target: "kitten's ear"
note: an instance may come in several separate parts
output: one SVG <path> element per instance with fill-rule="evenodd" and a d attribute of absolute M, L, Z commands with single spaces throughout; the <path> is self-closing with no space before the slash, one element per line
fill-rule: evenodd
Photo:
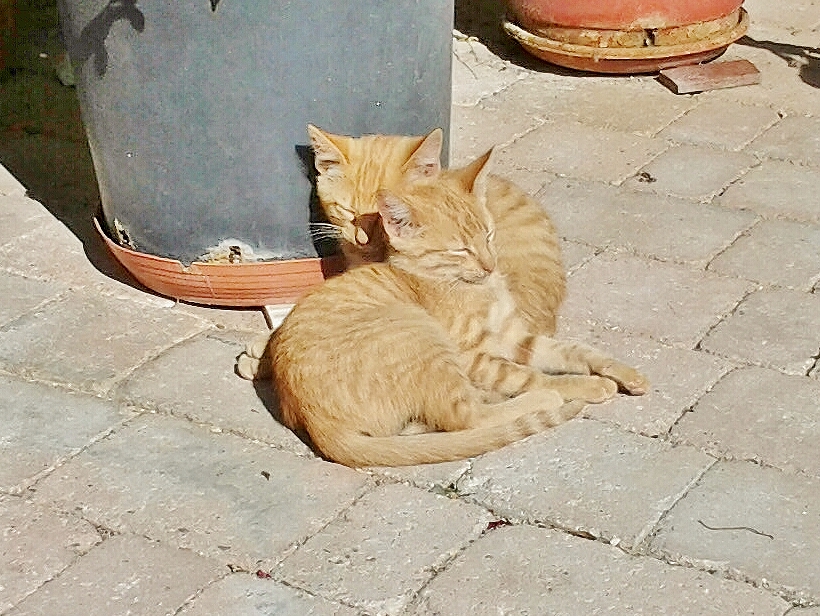
<path fill-rule="evenodd" d="M 491 149 L 462 169 L 458 170 L 458 177 L 465 189 L 483 201 L 485 198 L 487 177 L 491 167 L 490 162 L 495 148 Z"/>
<path fill-rule="evenodd" d="M 441 169 L 441 164 L 440 160 L 443 143 L 443 132 L 441 128 L 436 128 L 427 135 L 409 158 L 402 168 L 406 179 L 413 181 L 425 178 L 431 178 L 437 175 Z"/>
<path fill-rule="evenodd" d="M 346 157 L 329 135 L 320 129 L 308 123 L 307 128 L 314 154 L 314 164 L 317 172 L 321 175 L 330 176 L 342 173 L 341 166 L 347 163 Z"/>
<path fill-rule="evenodd" d="M 390 239 L 399 238 L 406 238 L 415 234 L 417 228 L 412 219 L 411 212 L 404 202 L 387 191 L 381 190 L 377 197 L 378 210 L 381 217 L 384 229 Z"/>

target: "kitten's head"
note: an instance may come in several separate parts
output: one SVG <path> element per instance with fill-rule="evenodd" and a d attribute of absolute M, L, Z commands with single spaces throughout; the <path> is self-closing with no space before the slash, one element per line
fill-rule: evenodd
<path fill-rule="evenodd" d="M 410 136 L 370 135 L 358 138 L 327 133 L 312 125 L 307 125 L 317 172 L 317 188 L 320 204 L 330 224 L 337 229 L 348 259 L 358 257 L 357 261 L 380 261 L 384 259 L 384 246 L 367 231 L 373 216 L 378 212 L 377 197 L 380 189 L 389 189 L 402 183 L 435 178 L 441 169 L 440 158 L 443 140 L 442 129 L 435 129 L 425 137 Z"/>
<path fill-rule="evenodd" d="M 486 177 L 490 151 L 466 167 L 442 172 L 434 182 L 407 183 L 396 189 L 379 191 L 378 206 L 385 234 L 389 241 L 389 262 L 395 266 L 418 276 L 446 281 L 484 282 L 496 267 L 493 220 L 485 205 Z"/>

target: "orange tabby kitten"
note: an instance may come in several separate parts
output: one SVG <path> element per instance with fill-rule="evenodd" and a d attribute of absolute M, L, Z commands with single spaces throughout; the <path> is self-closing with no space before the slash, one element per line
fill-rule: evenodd
<path fill-rule="evenodd" d="M 309 124 L 308 130 L 315 157 L 318 197 L 330 223 L 337 228 L 348 266 L 385 259 L 384 246 L 371 238 L 366 226 L 377 209 L 377 194 L 382 189 L 390 189 L 407 181 L 435 177 L 441 171 L 440 160 L 443 138 L 442 129 L 436 129 L 425 137 L 373 135 L 355 138 L 327 133 Z M 505 275 L 518 310 L 534 333 L 551 335 L 555 333 L 557 310 L 565 296 L 565 280 L 557 234 L 543 207 L 509 181 L 490 174 L 487 183 L 486 205 L 495 223 L 495 243 L 498 255 L 498 270 Z"/>
<path fill-rule="evenodd" d="M 526 322 L 517 314 L 503 274 L 498 271 L 495 244 L 497 228 L 486 206 L 487 193 L 486 155 L 464 169 L 444 172 L 434 181 L 415 181 L 377 195 L 377 206 L 388 241 L 388 262 L 361 265 L 333 278 L 301 299 L 271 338 L 269 352 L 283 423 L 294 430 L 305 429 L 318 450 L 328 458 L 349 466 L 418 464 L 452 460 L 481 454 L 560 423 L 577 414 L 585 401 L 601 401 L 615 394 L 618 384 L 633 393 L 643 393 L 646 383 L 638 372 L 590 349 L 529 333 Z M 591 364 L 601 376 L 587 376 Z M 409 434 L 421 425 L 426 432 Z M 577 373 L 552 376 L 544 372 Z"/>

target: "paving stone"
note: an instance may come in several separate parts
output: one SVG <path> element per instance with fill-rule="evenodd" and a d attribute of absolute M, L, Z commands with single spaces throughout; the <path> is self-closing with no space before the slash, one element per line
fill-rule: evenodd
<path fill-rule="evenodd" d="M 400 614 L 420 587 L 445 563 L 466 544 L 479 535 L 493 518 L 488 512 L 472 505 L 401 485 L 387 485 L 367 494 L 342 516 L 309 540 L 284 562 L 278 574 L 285 582 L 324 597 L 385 615 Z"/>
<path fill-rule="evenodd" d="M 214 306 L 203 306 L 192 304 L 180 303 L 176 306 L 179 312 L 190 314 L 210 323 L 218 330 L 233 330 L 258 334 L 269 330 L 263 310 L 256 308 L 225 308 Z"/>
<path fill-rule="evenodd" d="M 719 147 L 731 150 L 740 150 L 765 130 L 780 120 L 780 116 L 773 110 L 765 106 L 732 104 L 721 101 L 703 100 L 699 105 L 661 131 L 659 136 L 676 142 Z"/>
<path fill-rule="evenodd" d="M 489 51 L 486 46 L 477 40 L 471 39 L 466 40 L 456 37 L 453 42 L 452 81 L 452 104 L 459 106 L 468 106 L 477 104 L 481 99 L 503 89 L 523 76 L 525 71 L 514 65 L 503 61 Z"/>
<path fill-rule="evenodd" d="M 25 187 L 7 170 L 0 163 L 0 196 L 10 196 L 8 197 L 24 195 L 26 191 Z"/>
<path fill-rule="evenodd" d="M 52 216 L 42 204 L 27 197 L 21 192 L 12 196 L 3 196 L 3 183 L 2 174 L 6 171 L 0 165 L 0 247 L 30 232 Z"/>
<path fill-rule="evenodd" d="M 60 299 L 24 316 L 0 330 L 0 365 L 11 371 L 17 366 L 25 366 L 26 373 L 34 378 L 68 384 L 95 393 L 106 393 L 116 380 L 163 349 L 204 329 L 202 322 L 195 318 L 145 304 L 122 301 L 80 291 L 67 294 Z"/>
<path fill-rule="evenodd" d="M 817 169 L 782 161 L 767 160 L 751 170 L 728 188 L 715 202 L 721 205 L 741 209 L 748 209 L 769 217 L 783 217 L 820 224 L 820 210 L 817 206 Z"/>
<path fill-rule="evenodd" d="M 120 536 L 110 538 L 77 561 L 57 578 L 29 597 L 10 612 L 10 616 L 41 616 L 45 614 L 81 614 L 89 616 L 111 616 L 115 614 L 142 616 L 173 614 L 179 606 L 199 589 L 220 576 L 225 566 L 186 550 L 175 549 L 141 537 Z"/>
<path fill-rule="evenodd" d="M 647 338 L 628 335 L 618 331 L 602 329 L 571 319 L 561 319 L 557 337 L 575 339 L 602 351 L 639 370 L 649 378 L 651 389 L 647 394 L 637 397 L 620 395 L 602 404 L 589 405 L 583 411 L 587 416 L 620 426 L 627 430 L 651 437 L 665 436 L 686 410 L 692 407 L 698 399 L 735 365 L 709 353 L 669 347 Z"/>
<path fill-rule="evenodd" d="M 631 176 L 667 147 L 664 142 L 635 134 L 592 127 L 578 123 L 564 122 L 547 122 L 498 152 L 499 163 L 537 173 L 549 172 L 576 178 L 618 183 Z"/>
<path fill-rule="evenodd" d="M 287 549 L 316 532 L 352 502 L 367 482 L 366 475 L 337 465 L 298 456 L 228 434 L 219 434 L 180 419 L 148 414 L 87 449 L 40 483 L 35 499 L 68 510 L 78 509 L 86 519 L 116 531 L 143 535 L 179 547 L 193 549 L 219 561 L 253 570 L 270 567 L 282 558 Z"/>
<path fill-rule="evenodd" d="M 516 138 L 528 132 L 541 123 L 539 119 L 513 114 L 504 114 L 500 119 L 498 111 L 489 111 L 481 105 L 469 107 L 453 106 L 451 116 L 451 145 L 450 166 L 456 167 L 465 165 L 484 153 L 492 147 L 510 143 Z"/>
<path fill-rule="evenodd" d="M 4 463 L 0 466 L 0 492 L 19 493 L 122 421 L 129 415 L 120 412 L 115 404 L 101 399 L 56 388 L 45 384 L 24 382 L 0 375 L 0 419 L 4 428 L 0 432 L 0 455 Z"/>
<path fill-rule="evenodd" d="M 748 150 L 760 156 L 812 165 L 820 165 L 820 117 L 790 116 L 783 119 L 777 124 L 764 133 L 749 145 Z"/>
<path fill-rule="evenodd" d="M 415 486 L 437 494 L 448 495 L 452 494 L 453 487 L 471 466 L 469 460 L 459 460 L 459 461 L 398 467 L 369 467 L 366 472 L 378 477 L 383 477 L 409 485 Z"/>
<path fill-rule="evenodd" d="M 561 243 L 561 254 L 564 267 L 567 272 L 571 272 L 577 269 L 597 253 L 597 248 L 577 242 L 564 240 Z"/>
<path fill-rule="evenodd" d="M 665 260 L 685 261 L 705 266 L 708 261 L 731 244 L 739 234 L 750 227 L 756 219 L 755 215 L 668 196 L 621 189 L 609 185 L 558 178 L 543 189 L 538 196 L 552 216 L 559 232 L 569 238 L 599 247 L 619 247 Z"/>
<path fill-rule="evenodd" d="M 745 58 L 752 62 L 761 71 L 761 83 L 754 86 L 711 91 L 700 94 L 699 98 L 726 102 L 730 104 L 737 102 L 745 104 L 763 105 L 785 114 L 814 115 L 818 113 L 817 89 L 818 79 L 815 65 L 811 59 L 810 50 L 816 47 L 816 33 L 796 33 L 758 23 L 753 19 L 749 34 L 737 44 L 731 46 L 724 57 L 728 59 Z"/>
<path fill-rule="evenodd" d="M 83 242 L 56 218 L 50 216 L 37 223 L 32 230 L 0 247 L 0 258 L 8 270 L 27 276 L 49 280 L 59 280 L 74 287 L 90 286 L 105 279 L 104 275 L 93 266 L 89 260 Z"/>
<path fill-rule="evenodd" d="M 0 337 L 2 337 L 2 327 L 30 311 L 36 308 L 65 291 L 66 287 L 59 283 L 42 281 L 0 271 L 0 297 L 3 297 L 3 301 L 0 305 Z"/>
<path fill-rule="evenodd" d="M 660 517 L 715 460 L 694 448 L 672 446 L 659 440 L 635 435 L 596 421 L 578 419 L 552 430 L 475 459 L 472 469 L 458 487 L 460 492 L 505 518 L 558 526 L 576 533 L 585 533 L 628 549 L 639 545 L 654 527 Z"/>
<path fill-rule="evenodd" d="M 708 451 L 714 455 L 736 459 L 759 461 L 791 472 L 800 471 L 820 478 L 820 458 L 817 454 L 817 444 L 820 438 L 820 383 L 807 377 L 785 375 L 776 371 L 755 367 L 735 370 L 725 377 L 708 393 L 703 396 L 691 412 L 685 415 L 672 431 L 673 437 Z"/>
<path fill-rule="evenodd" d="M 630 178 L 625 185 L 632 189 L 649 191 L 702 201 L 709 201 L 759 161 L 745 152 L 732 152 L 706 146 L 682 144 L 671 147 L 646 165 L 640 168 L 640 174 Z"/>
<path fill-rule="evenodd" d="M 703 340 L 701 348 L 732 359 L 778 369 L 789 374 L 804 375 L 813 367 L 820 344 L 820 296 L 793 290 L 761 290 L 753 293 L 741 303 L 733 313 L 717 325 Z"/>
<path fill-rule="evenodd" d="M 568 278 L 568 296 L 561 313 L 577 320 L 588 320 L 606 327 L 649 336 L 662 342 L 693 348 L 706 332 L 726 314 L 731 311 L 751 288 L 750 283 L 696 270 L 681 265 L 644 260 L 630 255 L 602 253 L 587 262 Z"/>
<path fill-rule="evenodd" d="M 744 0 L 744 7 L 750 14 L 754 22 L 760 22 L 779 25 L 790 29 L 799 28 L 809 28 L 820 23 L 820 4 L 813 0 L 798 0 L 790 3 L 788 11 L 784 11 L 782 6 L 773 5 L 765 0 Z"/>
<path fill-rule="evenodd" d="M 88 523 L 69 514 L 56 512 L 35 505 L 18 497 L 0 496 L 0 519 L 2 523 L 0 535 L 0 612 L 4 613 L 49 580 L 53 578 L 80 556 L 102 540 L 96 530 Z"/>
<path fill-rule="evenodd" d="M 219 615 L 242 616 L 355 616 L 360 613 L 351 608 L 332 603 L 269 579 L 260 579 L 253 575 L 243 574 L 234 574 L 220 580 L 205 589 L 194 601 L 179 612 L 179 616 L 212 616 Z"/>
<path fill-rule="evenodd" d="M 785 601 L 766 592 L 741 583 L 722 579 L 704 572 L 667 565 L 654 559 L 631 556 L 616 548 L 551 530 L 526 526 L 510 526 L 493 530 L 474 543 L 424 589 L 416 616 L 527 614 L 550 614 L 556 616 L 574 616 L 578 614 L 608 614 L 630 616 L 637 614 L 690 614 L 722 616 L 730 614 L 748 614 L 782 616 L 790 606 Z"/>
<path fill-rule="evenodd" d="M 820 607 L 816 607 L 812 608 L 795 608 L 787 612 L 787 616 L 820 616 Z"/>
<path fill-rule="evenodd" d="M 709 269 L 716 272 L 739 277 L 771 285 L 778 285 L 810 292 L 815 283 L 820 277 L 820 226 L 790 221 L 774 220 L 767 220 L 761 222 L 735 241 L 728 249 L 716 257 L 709 265 Z"/>
<path fill-rule="evenodd" d="M 237 376 L 234 372 L 235 359 L 244 349 L 244 345 L 228 336 L 214 333 L 187 341 L 165 352 L 157 358 L 136 370 L 123 385 L 121 392 L 125 399 L 137 407 L 157 410 L 211 425 L 223 430 L 268 443 L 308 456 L 310 450 L 289 430 L 273 417 L 278 412 L 271 387 L 268 382 L 253 383 Z"/>
<path fill-rule="evenodd" d="M 820 536 L 816 531 L 820 522 L 820 480 L 759 466 L 748 462 L 720 462 L 706 473 L 697 486 L 679 501 L 663 521 L 651 545 L 652 552 L 670 560 L 725 574 L 783 594 L 788 600 L 800 602 L 817 601 L 820 597 Z"/>
<path fill-rule="evenodd" d="M 540 117 L 554 121 L 577 122 L 593 127 L 649 136 L 653 136 L 697 104 L 693 97 L 676 96 L 658 84 L 654 77 L 644 76 L 632 76 L 621 78 L 582 76 L 573 80 L 550 78 L 549 74 L 537 73 L 524 79 L 497 95 L 506 108 L 518 106 L 524 114 L 528 109 L 534 108 Z"/>

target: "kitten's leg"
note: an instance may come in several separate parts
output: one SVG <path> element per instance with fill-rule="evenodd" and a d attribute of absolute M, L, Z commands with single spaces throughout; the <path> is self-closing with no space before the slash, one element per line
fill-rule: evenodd
<path fill-rule="evenodd" d="M 264 334 L 259 336 L 247 345 L 245 351 L 237 357 L 235 369 L 236 373 L 241 377 L 247 380 L 258 380 L 270 377 L 272 368 L 268 354 L 268 349 L 270 338 L 270 334 Z"/>
<path fill-rule="evenodd" d="M 596 374 L 612 380 L 628 393 L 635 395 L 642 395 L 648 390 L 649 384 L 647 378 L 635 369 L 597 350 L 582 344 L 566 341 L 560 341 L 544 336 L 532 336 L 519 345 L 516 360 L 548 373 Z"/>
<path fill-rule="evenodd" d="M 529 366 L 516 363 L 507 359 L 479 352 L 472 357 L 468 371 L 471 381 L 480 388 L 506 396 L 518 396 L 528 391 L 546 389 L 553 390 L 565 400 L 581 400 L 591 403 L 603 402 L 616 394 L 618 387 L 616 382 L 605 377 L 573 374 L 561 375 L 545 374 Z"/>
<path fill-rule="evenodd" d="M 520 395 L 500 402 L 487 404 L 479 401 L 478 395 L 463 400 L 457 404 L 451 413 L 444 415 L 437 414 L 431 424 L 434 429 L 442 431 L 454 431 L 505 425 L 528 420 L 538 423 L 538 429 L 533 429 L 529 434 L 558 425 L 577 415 L 586 404 L 581 401 L 565 402 L 561 395 L 550 389 L 535 389 L 524 392 Z"/>

